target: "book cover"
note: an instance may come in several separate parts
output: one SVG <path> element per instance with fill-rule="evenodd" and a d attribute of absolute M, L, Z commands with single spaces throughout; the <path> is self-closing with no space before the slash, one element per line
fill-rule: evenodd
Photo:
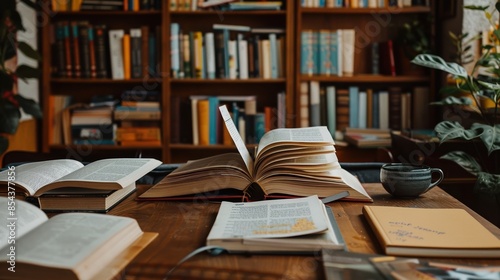
<path fill-rule="evenodd" d="M 179 48 L 179 39 L 180 27 L 179 23 L 172 22 L 170 25 L 170 53 L 171 65 L 172 77 L 174 78 L 178 78 L 179 76 L 180 65 Z"/>
<path fill-rule="evenodd" d="M 500 258 L 500 240 L 475 219 L 472 215 L 463 209 L 429 208 L 416 208 L 385 206 L 372 206 L 364 205 L 363 214 L 372 228 L 386 254 L 406 256 L 471 258 Z"/>
<path fill-rule="evenodd" d="M 123 61 L 123 65 L 124 79 L 130 79 L 131 77 L 131 69 L 132 71 L 131 62 L 131 38 L 130 34 L 124 34 L 122 40 Z"/>
<path fill-rule="evenodd" d="M 327 126 L 329 130 L 332 135 L 332 137 L 335 137 L 336 132 L 337 128 L 336 125 L 337 120 L 336 119 L 336 90 L 335 86 L 331 85 L 333 86 L 327 86 L 326 89 L 326 99 L 327 121 Z"/>
<path fill-rule="evenodd" d="M 309 99 L 309 104 L 310 126 L 320 126 L 321 124 L 320 102 L 320 83 L 317 81 L 312 81 L 310 82 Z"/>
<path fill-rule="evenodd" d="M 350 86 L 349 89 L 349 127 L 354 128 L 358 128 L 359 124 L 359 88 L 356 86 Z"/>

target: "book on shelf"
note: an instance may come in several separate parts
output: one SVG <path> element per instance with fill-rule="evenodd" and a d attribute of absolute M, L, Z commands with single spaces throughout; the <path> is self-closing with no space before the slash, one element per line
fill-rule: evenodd
<path fill-rule="evenodd" d="M 323 248 L 328 248 L 334 250 L 344 250 L 345 246 L 343 238 L 330 208 L 325 206 L 317 196 L 309 196 L 309 197 L 251 202 L 236 203 L 225 201 L 221 203 L 216 219 L 208 235 L 206 242 L 208 246 L 217 246 L 225 249 L 230 252 L 279 253 L 313 253 L 319 251 Z"/>
<path fill-rule="evenodd" d="M 268 132 L 262 137 L 255 150 L 255 157 L 251 156 L 226 107 L 221 105 L 220 110 L 225 124 L 236 146 L 239 153 L 227 153 L 197 160 L 189 161 L 167 176 L 139 197 L 141 199 L 159 199 L 182 200 L 203 197 L 207 199 L 261 200 L 275 198 L 316 195 L 320 197 L 325 197 L 348 191 L 350 195 L 344 199 L 358 201 L 372 201 L 358 179 L 341 167 L 335 154 L 334 142 L 330 133 L 326 127 L 293 128 L 289 129 L 275 129 Z"/>
<path fill-rule="evenodd" d="M 382 129 L 368 128 L 364 129 L 350 128 L 346 128 L 344 132 L 344 141 L 345 141 L 358 147 L 386 147 L 391 146 L 391 129 Z"/>
<path fill-rule="evenodd" d="M 0 172 L 0 194 L 5 195 L 9 192 L 18 192 L 20 197 L 32 197 L 37 198 L 49 191 L 64 188 L 79 188 L 87 190 L 99 190 L 121 190 L 131 185 L 143 176 L 161 164 L 161 162 L 155 159 L 137 158 L 116 158 L 99 160 L 85 165 L 78 161 L 70 159 L 59 159 L 46 161 L 26 163 Z M 15 171 L 15 180 L 9 182 L 10 176 Z"/>
<path fill-rule="evenodd" d="M 500 258 L 500 239 L 493 234 L 470 214 L 463 209 L 449 208 L 415 208 L 384 206 L 374 206 L 364 205 L 362 211 L 386 254 L 399 256 L 430 257 L 480 258 Z"/>
<path fill-rule="evenodd" d="M 36 207 L 21 200 L 12 200 L 6 197 L 0 197 L 0 207 L 6 211 L 0 211 L 0 217 L 5 221 L 9 221 L 9 230 L 0 231 L 1 268 L 3 272 L 3 278 L 14 279 L 40 279 L 41 275 L 45 279 L 113 279 L 145 248 L 157 237 L 157 233 L 143 231 L 135 219 L 126 217 L 88 213 L 66 213 L 57 215 L 49 219 L 45 213 Z M 16 220 L 12 220 L 11 212 L 6 210 L 15 205 Z"/>

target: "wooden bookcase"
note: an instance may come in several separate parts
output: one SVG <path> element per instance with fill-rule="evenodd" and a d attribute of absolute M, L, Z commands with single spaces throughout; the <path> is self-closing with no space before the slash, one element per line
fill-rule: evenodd
<path fill-rule="evenodd" d="M 299 127 L 300 117 L 299 91 L 301 82 L 318 81 L 322 84 L 329 84 L 341 86 L 356 85 L 380 88 L 392 84 L 410 88 L 418 85 L 431 86 L 434 82 L 430 75 L 403 74 L 395 77 L 368 74 L 368 50 L 362 48 L 355 58 L 355 75 L 351 77 L 321 76 L 305 76 L 300 74 L 300 34 L 303 29 L 312 28 L 360 28 L 373 21 L 376 15 L 390 17 L 390 28 L 381 27 L 378 34 L 370 39 L 381 40 L 390 36 L 392 27 L 400 25 L 409 17 L 422 19 L 434 13 L 432 7 L 417 7 L 388 9 L 348 8 L 305 8 L 300 5 L 301 1 L 283 1 L 283 9 L 278 11 L 185 11 L 171 10 L 164 0 L 161 10 L 141 11 L 103 11 L 43 12 L 44 23 L 40 26 L 41 50 L 44 59 L 42 63 L 41 96 L 44 114 L 42 144 L 42 152 L 66 153 L 68 157 L 83 159 L 101 157 L 133 156 L 153 157 L 168 163 L 172 162 L 176 163 L 226 152 L 236 152 L 234 146 L 214 145 L 198 145 L 172 142 L 174 123 L 183 125 L 182 119 L 187 118 L 186 113 L 175 113 L 173 99 L 188 99 L 192 95 L 240 96 L 253 95 L 257 97 L 258 111 L 264 106 L 276 106 L 277 93 L 286 92 L 286 127 Z M 159 26 L 161 30 L 161 76 L 152 78 L 139 78 L 126 80 L 100 79 L 55 78 L 52 74 L 51 64 L 52 56 L 52 24 L 59 21 L 78 21 L 85 20 L 95 24 L 106 24 L 110 28 L 129 30 L 146 25 L 152 28 Z M 245 25 L 254 28 L 279 28 L 284 30 L 285 53 L 284 58 L 283 76 L 275 79 L 250 78 L 246 79 L 231 79 L 173 78 L 171 73 L 170 48 L 170 27 L 173 22 L 179 23 L 183 32 L 196 31 L 206 32 L 212 29 L 213 24 Z M 51 139 L 51 130 L 53 126 L 53 116 L 51 102 L 52 97 L 58 95 L 71 95 L 75 102 L 89 102 L 92 95 L 112 94 L 119 97 L 122 91 L 141 86 L 161 91 L 161 123 L 162 145 L 155 147 L 128 147 L 105 145 L 82 146 L 54 144 Z M 42 0 L 48 8 L 50 1 Z M 192 129 L 183 126 L 179 129 Z M 348 157 L 341 161 L 350 161 Z"/>
<path fill-rule="evenodd" d="M 329 86 L 335 88 L 337 98 L 339 89 L 346 91 L 352 86 L 357 87 L 359 91 L 371 90 L 376 91 L 387 90 L 391 87 L 397 87 L 414 95 L 413 88 L 418 87 L 428 88 L 426 95 L 413 97 L 431 101 L 434 100 L 434 80 L 432 72 L 424 70 L 412 65 L 398 46 L 397 34 L 402 25 L 414 21 L 425 22 L 424 26 L 430 35 L 429 39 L 432 45 L 434 33 L 434 25 L 431 21 L 435 12 L 433 0 L 426 6 L 371 8 L 348 8 L 304 7 L 301 2 L 297 0 L 295 23 L 297 27 L 295 35 L 296 40 L 295 71 L 295 88 L 296 96 L 295 111 L 298 115 L 295 119 L 295 126 L 299 127 L 305 125 L 300 121 L 305 118 L 311 120 L 308 116 L 300 115 L 305 113 L 311 115 L 311 103 L 308 104 L 309 112 L 302 110 L 301 95 L 307 84 L 307 90 L 305 94 L 309 95 L 309 103 L 311 99 L 311 83 L 319 84 L 322 91 Z M 353 76 L 332 74 L 306 73 L 301 69 L 303 56 L 307 56 L 307 49 L 303 49 L 303 40 L 310 40 L 322 48 L 320 37 L 303 36 L 304 31 L 311 31 L 317 34 L 321 31 L 333 31 L 339 29 L 355 29 L 353 72 Z M 372 43 L 379 42 L 379 59 L 382 44 L 392 39 L 396 76 L 385 72 L 373 73 L 372 69 L 373 57 Z M 349 153 L 339 153 L 339 161 L 357 161 L 350 157 Z M 367 160 L 375 158 L 376 152 L 372 149 L 363 149 L 366 153 Z M 428 129 L 432 128 L 432 116 L 428 121 Z M 336 127 L 339 131 L 338 117 Z M 381 61 L 375 58 L 379 64 L 379 70 Z M 424 114 L 430 114 L 426 110 Z M 343 147 L 339 147 L 341 151 Z"/>

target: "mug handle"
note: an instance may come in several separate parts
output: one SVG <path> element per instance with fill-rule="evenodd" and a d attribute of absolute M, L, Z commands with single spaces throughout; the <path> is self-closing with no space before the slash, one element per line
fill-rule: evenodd
<path fill-rule="evenodd" d="M 431 183 L 429 187 L 427 188 L 425 192 L 426 192 L 431 189 L 435 186 L 439 184 L 444 178 L 444 174 L 442 170 L 438 168 L 431 168 L 431 176 L 434 173 L 439 173 L 439 177 L 436 181 Z"/>

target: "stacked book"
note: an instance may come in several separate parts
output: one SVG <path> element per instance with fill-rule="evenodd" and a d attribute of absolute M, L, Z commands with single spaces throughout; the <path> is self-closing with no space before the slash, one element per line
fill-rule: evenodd
<path fill-rule="evenodd" d="M 122 93 L 121 100 L 121 104 L 114 109 L 114 119 L 121 125 L 117 128 L 116 141 L 122 146 L 161 146 L 161 136 L 160 121 L 161 117 L 160 98 L 160 91 L 131 90 L 127 90 Z"/>

